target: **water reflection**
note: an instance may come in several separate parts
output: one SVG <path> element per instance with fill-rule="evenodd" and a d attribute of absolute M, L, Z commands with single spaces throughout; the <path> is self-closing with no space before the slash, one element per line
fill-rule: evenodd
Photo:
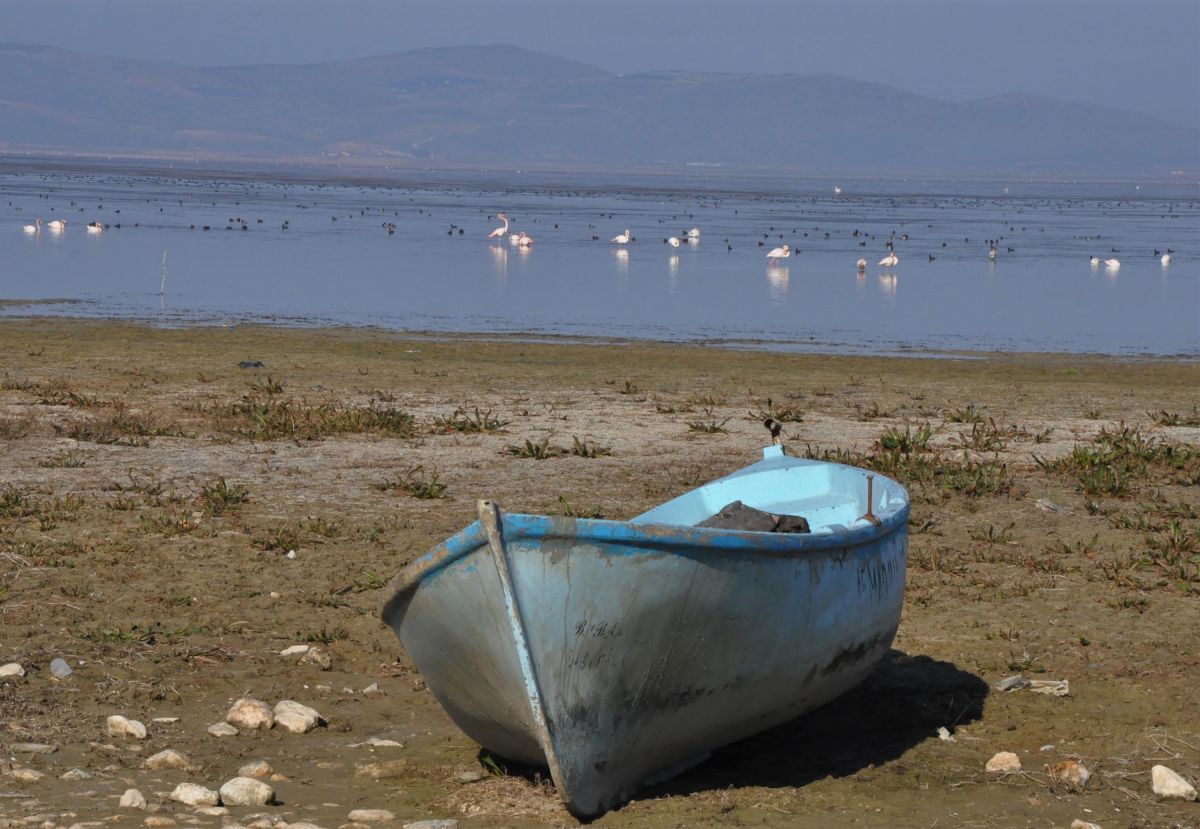
<path fill-rule="evenodd" d="M 508 250 L 500 244 L 496 244 L 489 247 L 496 283 L 502 291 L 507 285 L 508 267 L 507 256 L 508 258 Z"/>
<path fill-rule="evenodd" d="M 896 274 L 889 272 L 878 273 L 878 283 L 881 292 L 887 300 L 894 301 L 896 296 L 898 281 Z"/>
<path fill-rule="evenodd" d="M 669 287 L 669 292 L 674 295 L 679 287 L 679 266 L 680 260 L 678 255 L 673 254 L 668 257 Z"/>
<path fill-rule="evenodd" d="M 771 301 L 776 304 L 782 304 L 786 302 L 790 275 L 790 269 L 786 266 L 771 264 L 767 266 L 768 291 Z"/>

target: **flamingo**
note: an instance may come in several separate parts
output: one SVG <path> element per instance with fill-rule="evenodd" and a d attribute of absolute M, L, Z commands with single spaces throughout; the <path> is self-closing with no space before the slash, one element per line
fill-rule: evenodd
<path fill-rule="evenodd" d="M 1118 269 L 1121 265 L 1120 261 L 1115 258 L 1111 258 L 1104 261 L 1104 263 L 1108 268 L 1113 269 Z"/>
<path fill-rule="evenodd" d="M 520 234 L 516 233 L 510 234 L 509 239 L 510 245 L 515 246 L 520 245 L 520 237 L 523 233 L 522 231 Z"/>
<path fill-rule="evenodd" d="M 697 227 L 692 227 L 686 234 L 689 239 L 699 239 L 701 235 L 701 230 Z"/>
<path fill-rule="evenodd" d="M 99 222 L 89 223 L 86 227 L 87 233 L 92 235 L 99 234 L 103 229 Z"/>
<path fill-rule="evenodd" d="M 40 228 L 42 221 L 39 217 L 34 224 L 27 224 L 23 226 L 24 233 L 32 235 L 40 233 Z"/>
<path fill-rule="evenodd" d="M 1101 260 L 1095 256 L 1091 256 L 1089 261 L 1091 266 L 1095 267 L 1101 265 Z"/>
<path fill-rule="evenodd" d="M 520 231 L 516 238 L 517 239 L 516 244 L 521 248 L 528 248 L 533 246 L 534 239 L 526 234 L 524 231 Z"/>
<path fill-rule="evenodd" d="M 610 241 L 614 243 L 623 245 L 631 242 L 633 238 L 629 229 L 625 229 L 624 233 L 614 236 Z"/>
<path fill-rule="evenodd" d="M 503 226 L 495 229 L 489 233 L 486 238 L 490 239 L 497 238 L 495 239 L 501 238 L 508 233 L 509 223 L 504 212 L 499 212 L 498 216 L 503 222 Z"/>
<path fill-rule="evenodd" d="M 60 232 L 64 229 L 66 224 L 65 220 L 54 220 L 47 223 L 47 227 L 54 232 Z"/>
<path fill-rule="evenodd" d="M 858 272 L 863 272 L 866 270 L 868 263 L 865 258 L 861 258 L 857 260 L 856 264 Z"/>
<path fill-rule="evenodd" d="M 683 243 L 678 237 L 672 236 L 665 240 L 667 244 L 674 248 L 678 248 Z"/>
<path fill-rule="evenodd" d="M 1165 267 L 1169 266 L 1172 258 L 1170 254 L 1162 254 L 1160 261 L 1162 266 Z"/>
<path fill-rule="evenodd" d="M 775 264 L 781 259 L 788 258 L 791 254 L 791 250 L 788 244 L 783 245 L 775 248 L 766 254 L 766 258 L 769 260 L 769 264 Z"/>
<path fill-rule="evenodd" d="M 833 191 L 835 195 L 840 195 L 842 192 L 842 188 L 839 186 L 834 186 Z"/>
<path fill-rule="evenodd" d="M 995 246 L 991 246 L 989 250 L 988 257 L 990 261 L 995 261 L 997 257 L 997 250 Z"/>
<path fill-rule="evenodd" d="M 889 251 L 888 255 L 878 262 L 879 265 L 885 267 L 891 267 L 899 263 L 899 258 L 893 251 Z"/>

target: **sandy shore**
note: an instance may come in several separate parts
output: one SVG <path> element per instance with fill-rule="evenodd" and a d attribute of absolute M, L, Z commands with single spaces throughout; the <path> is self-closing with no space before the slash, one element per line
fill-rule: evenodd
<path fill-rule="evenodd" d="M 0 323 L 0 663 L 19 662 L 27 676 L 0 684 L 0 743 L 8 760 L 0 777 L 0 826 L 142 825 L 147 812 L 116 807 L 130 786 L 143 791 L 156 817 L 207 828 L 264 812 L 333 829 L 354 809 L 388 809 L 397 821 L 456 817 L 462 826 L 574 826 L 545 781 L 501 773 L 445 716 L 376 612 L 385 582 L 407 562 L 473 519 L 475 498 L 489 497 L 514 510 L 624 518 L 754 460 L 765 440 L 760 414 L 792 415 L 786 442 L 793 452 L 838 456 L 881 469 L 908 485 L 913 501 L 907 606 L 893 654 L 865 685 L 814 715 L 719 751 L 712 760 L 595 822 L 599 826 L 1067 826 L 1077 817 L 1109 827 L 1199 825 L 1200 803 L 1162 802 L 1150 790 L 1150 767 L 1161 762 L 1194 781 L 1200 774 L 1200 411 L 1200 366 L 1187 362 L 1034 355 L 952 360 L 803 356 L 644 344 L 575 345 L 474 338 L 431 340 L 363 330 L 321 331 L 260 328 L 162 330 L 110 322 L 37 320 Z M 205 816 L 165 798 L 179 781 L 217 787 L 253 758 L 269 761 L 279 805 Z M 295 699 L 319 710 L 327 724 L 303 735 L 274 730 L 217 739 L 206 732 L 237 698 Z M 1015 674 L 1070 681 L 1068 697 L 988 690 L 998 679 Z M 527 441 L 571 449 L 576 440 L 609 453 L 524 459 L 506 451 Z M 108 736 L 104 721 L 116 713 L 148 724 L 145 741 Z M 1052 778 L 1051 767 L 1072 758 L 1092 772 L 1082 792 Z M 143 770 L 144 758 L 168 747 L 188 754 L 190 769 Z M 278 651 L 301 643 L 324 650 L 331 667 L 281 658 Z M 989 776 L 983 764 L 999 750 L 1018 754 L 1022 773 Z M 75 673 L 57 681 L 48 668 L 53 658 L 66 658 Z M 24 743 L 51 744 L 54 753 L 30 753 Z M 375 735 L 403 746 L 362 745 Z"/>

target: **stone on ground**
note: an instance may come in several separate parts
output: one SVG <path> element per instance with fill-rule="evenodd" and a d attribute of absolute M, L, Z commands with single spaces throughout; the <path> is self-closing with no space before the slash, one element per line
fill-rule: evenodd
<path fill-rule="evenodd" d="M 395 815 L 390 811 L 382 809 L 354 809 L 348 815 L 348 820 L 355 822 L 370 823 L 391 821 L 395 819 Z"/>
<path fill-rule="evenodd" d="M 220 788 L 220 795 L 222 803 L 227 806 L 259 806 L 269 804 L 274 798 L 274 790 L 269 785 L 251 777 L 235 777 L 223 784 Z"/>
<path fill-rule="evenodd" d="M 1021 763 L 1019 758 L 1015 753 L 1006 751 L 995 754 L 992 758 L 987 761 L 985 768 L 987 772 L 1002 773 L 1016 772 L 1021 770 Z"/>
<path fill-rule="evenodd" d="M 21 663 L 12 662 L 0 666 L 0 680 L 17 680 L 23 678 L 26 672 Z"/>
<path fill-rule="evenodd" d="M 227 713 L 225 718 L 226 722 L 240 729 L 251 730 L 262 729 L 267 731 L 275 725 L 275 717 L 269 705 L 259 700 L 244 698 L 236 701 Z"/>
<path fill-rule="evenodd" d="M 254 778 L 256 779 L 266 777 L 272 774 L 273 770 L 272 766 L 264 760 L 259 759 L 251 761 L 243 765 L 238 771 L 238 776 L 243 777 Z"/>
<path fill-rule="evenodd" d="M 122 736 L 140 740 L 147 739 L 147 729 L 141 722 L 129 719 L 121 715 L 112 715 L 107 718 L 106 725 L 108 734 L 112 736 Z"/>
<path fill-rule="evenodd" d="M 178 785 L 169 795 L 169 799 L 190 806 L 212 806 L 219 805 L 220 800 L 218 792 L 197 784 L 185 782 Z"/>
<path fill-rule="evenodd" d="M 282 700 L 275 706 L 274 713 L 275 722 L 292 733 L 306 733 L 316 728 L 321 721 L 321 716 L 316 710 L 291 700 Z"/>
<path fill-rule="evenodd" d="M 225 722 L 220 722 L 209 726 L 206 732 L 215 737 L 223 737 L 236 736 L 240 733 L 238 728 Z"/>
<path fill-rule="evenodd" d="M 130 788 L 123 793 L 118 804 L 120 808 L 127 808 L 143 810 L 147 807 L 147 802 L 143 794 L 138 789 Z"/>
<path fill-rule="evenodd" d="M 1057 782 L 1061 783 L 1076 791 L 1082 791 L 1086 785 L 1090 775 L 1089 770 L 1081 764 L 1071 758 L 1053 765 L 1049 771 L 1051 778 Z"/>
<path fill-rule="evenodd" d="M 1156 764 L 1152 769 L 1152 786 L 1155 794 L 1165 798 L 1175 798 L 1193 801 L 1197 800 L 1197 790 L 1181 776 L 1166 766 Z"/>
<path fill-rule="evenodd" d="M 186 769 L 190 767 L 190 760 L 186 754 L 172 749 L 165 749 L 147 758 L 141 766 L 145 769 L 155 770 L 174 769 Z"/>

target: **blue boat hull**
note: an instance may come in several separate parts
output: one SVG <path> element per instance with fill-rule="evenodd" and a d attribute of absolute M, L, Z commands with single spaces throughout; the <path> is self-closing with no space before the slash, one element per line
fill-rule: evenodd
<path fill-rule="evenodd" d="M 907 499 L 898 485 L 880 479 L 880 518 L 806 536 L 704 529 L 645 521 L 615 522 L 498 513 L 490 538 L 487 519 L 471 525 L 401 573 L 383 613 L 440 703 L 467 734 L 493 752 L 520 762 L 548 766 L 563 800 L 577 816 L 594 816 L 627 800 L 639 787 L 666 777 L 706 757 L 711 750 L 780 724 L 828 701 L 862 680 L 891 645 L 900 618 L 906 562 Z M 778 458 L 759 473 L 812 464 Z M 686 495 L 671 509 L 709 510 L 685 503 Z M 867 473 L 838 466 L 857 480 Z M 713 498 L 727 497 L 718 485 Z"/>

